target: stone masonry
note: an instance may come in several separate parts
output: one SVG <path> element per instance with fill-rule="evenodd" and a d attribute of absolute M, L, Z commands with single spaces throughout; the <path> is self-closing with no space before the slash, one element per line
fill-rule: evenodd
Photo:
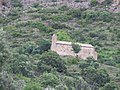
<path fill-rule="evenodd" d="M 74 56 L 75 58 L 76 55 L 80 58 L 84 60 L 88 58 L 89 57 L 93 57 L 96 61 L 97 59 L 97 52 L 96 52 L 94 47 L 90 44 L 84 44 L 76 43 L 80 45 L 81 51 L 80 49 L 79 53 L 75 54 L 77 53 L 74 53 L 72 46 L 72 43 L 70 42 L 62 41 L 58 41 L 57 39 L 57 35 L 54 34 L 52 37 L 52 41 L 51 50 L 57 52 L 59 55 L 64 56 Z"/>

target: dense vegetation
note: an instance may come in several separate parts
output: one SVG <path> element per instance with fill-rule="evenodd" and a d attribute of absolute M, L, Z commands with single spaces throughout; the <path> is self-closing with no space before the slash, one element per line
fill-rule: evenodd
<path fill-rule="evenodd" d="M 30 8 L 24 10 L 21 6 L 22 6 L 20 2 L 16 0 L 13 0 L 13 8 L 10 13 L 0 17 L 0 90 L 43 90 L 46 88 L 52 88 L 58 90 L 119 90 L 120 84 L 120 13 L 113 13 L 108 11 L 103 8 L 106 6 L 111 4 L 111 0 L 105 1 L 103 5 L 99 5 L 96 0 L 91 0 L 91 8 L 86 9 L 70 8 L 66 6 L 62 6 L 57 8 L 42 8 L 39 4 L 35 4 Z M 56 52 L 50 51 L 51 41 L 51 35 L 55 33 L 58 35 L 58 39 L 67 41 L 85 43 L 89 43 L 93 45 L 98 53 L 98 60 L 96 61 L 89 57 L 86 61 L 80 59 L 76 57 L 63 57 L 59 56 Z M 72 44 L 76 54 L 80 49 L 77 44 Z M 75 0 L 76 2 L 80 2 L 80 0 Z M 102 11 L 101 9 L 102 6 Z"/>

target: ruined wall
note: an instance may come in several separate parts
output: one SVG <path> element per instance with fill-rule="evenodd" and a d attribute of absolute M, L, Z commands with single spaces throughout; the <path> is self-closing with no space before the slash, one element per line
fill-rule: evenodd
<path fill-rule="evenodd" d="M 89 57 L 93 57 L 96 61 L 97 59 L 97 53 L 94 48 L 86 47 L 81 47 L 81 49 L 79 53 L 78 52 L 78 57 L 79 57 L 83 59 L 87 59 Z"/>
<path fill-rule="evenodd" d="M 80 48 L 81 48 L 80 52 L 76 54 L 76 52 L 75 54 L 72 47 L 72 43 L 70 42 L 61 41 L 57 41 L 57 36 L 54 34 L 52 37 L 52 41 L 51 50 L 57 52 L 59 55 L 64 56 L 75 56 L 73 57 L 78 56 L 80 58 L 85 60 L 86 59 L 89 57 L 93 57 L 96 61 L 97 59 L 97 53 L 92 45 L 88 44 L 81 44 Z"/>
<path fill-rule="evenodd" d="M 56 43 L 56 51 L 59 55 L 66 56 L 75 56 L 75 54 L 73 50 L 71 45 L 63 44 Z"/>

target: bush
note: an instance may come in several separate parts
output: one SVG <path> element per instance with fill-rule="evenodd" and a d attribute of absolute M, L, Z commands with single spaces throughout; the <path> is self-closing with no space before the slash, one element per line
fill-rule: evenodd
<path fill-rule="evenodd" d="M 66 11 L 70 9 L 66 6 L 63 6 L 59 8 L 59 10 L 64 11 Z"/>
<path fill-rule="evenodd" d="M 84 69 L 88 67 L 90 65 L 88 63 L 84 62 L 80 62 L 79 64 L 79 68 Z"/>
<path fill-rule="evenodd" d="M 38 67 L 37 65 L 39 71 L 41 69 L 41 65 L 44 64 L 50 66 L 55 69 L 59 72 L 64 73 L 66 73 L 67 69 L 64 62 L 63 61 L 58 54 L 52 51 L 47 52 L 43 53 L 41 57 L 39 62 L 38 63 Z"/>
<path fill-rule="evenodd" d="M 42 39 L 38 42 L 37 43 L 37 44 L 33 42 L 29 42 L 24 45 L 24 52 L 30 54 L 40 54 L 44 53 L 44 52 L 49 50 L 51 45 L 51 42 L 47 40 L 43 39 Z"/>
<path fill-rule="evenodd" d="M 59 31 L 57 32 L 58 40 L 63 41 L 73 41 L 70 35 L 70 34 L 65 31 Z"/>
<path fill-rule="evenodd" d="M 73 43 L 72 46 L 74 52 L 77 53 L 81 50 L 80 47 L 80 45 L 76 44 Z"/>
<path fill-rule="evenodd" d="M 44 25 L 43 23 L 39 22 L 34 22 L 36 23 L 32 22 L 29 22 L 29 23 L 31 27 L 39 29 L 39 30 L 44 32 L 49 33 L 53 31 L 53 29 L 49 27 Z"/>
<path fill-rule="evenodd" d="M 88 67 L 82 70 L 82 75 L 85 80 L 86 81 L 90 84 L 93 85 L 95 82 L 97 85 L 98 86 L 101 87 L 99 86 L 104 86 L 104 84 L 108 83 L 110 80 L 109 74 L 105 71 L 107 70 L 100 69 L 96 69 L 92 67 Z"/>
<path fill-rule="evenodd" d="M 88 20 L 92 21 L 96 21 L 98 16 L 98 12 L 97 12 L 93 10 L 87 10 L 82 13 L 82 18 Z"/>
<path fill-rule="evenodd" d="M 29 82 L 24 89 L 25 90 L 43 90 L 43 89 L 39 83 L 31 82 Z"/>
<path fill-rule="evenodd" d="M 45 87 L 50 86 L 54 87 L 58 85 L 59 83 L 59 79 L 55 74 L 49 73 L 43 73 L 43 75 L 41 75 L 40 80 L 41 80 L 41 84 Z"/>
<path fill-rule="evenodd" d="M 106 0 L 102 3 L 105 5 L 108 5 L 112 3 L 114 1 L 112 0 Z"/>
<path fill-rule="evenodd" d="M 11 26 L 7 26 L 3 27 L 3 30 L 8 31 L 16 30 L 17 28 L 15 26 L 9 25 Z"/>
<path fill-rule="evenodd" d="M 91 0 L 90 5 L 92 6 L 96 6 L 98 3 L 98 1 L 96 0 Z"/>
<path fill-rule="evenodd" d="M 109 83 L 105 84 L 105 86 L 100 90 L 119 90 L 119 88 L 116 84 L 112 82 L 113 83 Z"/>
<path fill-rule="evenodd" d="M 114 61 L 117 63 L 120 63 L 120 55 L 115 55 L 114 57 Z"/>
<path fill-rule="evenodd" d="M 106 60 L 108 61 L 104 62 L 104 64 L 112 66 L 116 66 L 116 62 L 112 60 Z"/>
<path fill-rule="evenodd" d="M 99 12 L 98 20 L 105 21 L 103 22 L 108 22 L 112 21 L 113 17 L 111 13 L 107 11 L 101 11 L 103 12 Z"/>
<path fill-rule="evenodd" d="M 70 9 L 67 14 L 67 15 L 71 15 L 72 17 L 79 18 L 81 17 L 82 11 L 81 9 Z"/>
<path fill-rule="evenodd" d="M 11 0 L 13 6 L 16 7 L 22 7 L 22 5 L 20 1 L 21 0 Z"/>
<path fill-rule="evenodd" d="M 53 15 L 55 16 L 51 16 L 51 19 L 55 21 L 67 22 L 67 21 L 72 19 L 71 16 L 65 15 Z"/>
<path fill-rule="evenodd" d="M 52 25 L 51 25 L 53 29 L 66 29 L 64 28 L 69 29 L 71 28 L 65 24 L 61 24 L 60 22 L 54 22 L 56 23 L 52 23 Z"/>
<path fill-rule="evenodd" d="M 38 46 L 34 48 L 33 52 L 31 53 L 36 54 L 42 54 L 44 52 L 49 50 L 51 45 L 51 42 L 47 40 L 42 39 L 38 44 Z"/>

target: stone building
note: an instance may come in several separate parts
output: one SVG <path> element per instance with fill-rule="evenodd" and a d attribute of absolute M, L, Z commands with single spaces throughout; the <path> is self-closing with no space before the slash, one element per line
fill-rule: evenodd
<path fill-rule="evenodd" d="M 74 53 L 72 46 L 72 43 L 70 42 L 62 41 L 58 41 L 57 39 L 57 35 L 54 34 L 52 37 L 52 41 L 51 50 L 57 52 L 59 55 L 64 56 L 74 56 L 75 58 L 76 55 L 80 58 L 84 60 L 88 58 L 89 57 L 93 57 L 96 61 L 97 59 L 97 52 L 96 52 L 94 47 L 90 44 L 84 44 L 76 43 L 80 45 L 81 51 L 80 49 L 79 53 L 75 54 L 77 53 Z"/>

